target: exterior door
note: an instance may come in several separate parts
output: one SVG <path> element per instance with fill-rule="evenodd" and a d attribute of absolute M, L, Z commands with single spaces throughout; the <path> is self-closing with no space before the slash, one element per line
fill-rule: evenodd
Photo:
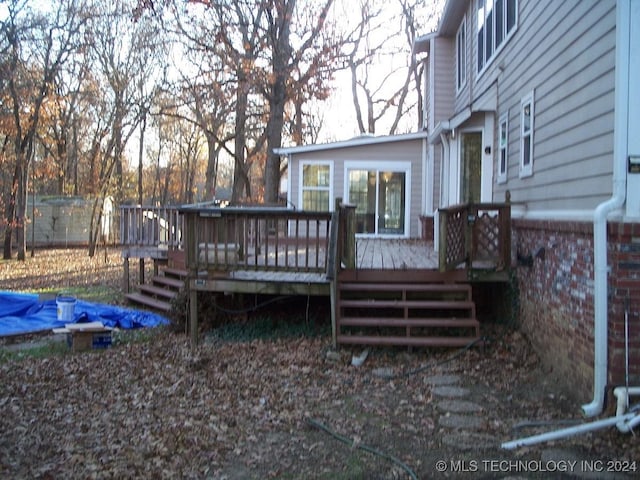
<path fill-rule="evenodd" d="M 348 199 L 349 203 L 356 206 L 356 233 L 366 235 L 404 235 L 406 221 L 406 184 L 407 174 L 403 171 L 394 171 L 359 169 L 353 168 L 348 170 Z"/>
<path fill-rule="evenodd" d="M 482 159 L 482 132 L 471 132 L 461 134 L 461 150 L 460 154 L 461 160 L 461 203 L 479 203 L 481 199 Z"/>

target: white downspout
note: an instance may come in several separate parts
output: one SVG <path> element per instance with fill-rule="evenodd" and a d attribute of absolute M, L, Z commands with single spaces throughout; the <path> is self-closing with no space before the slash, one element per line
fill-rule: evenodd
<path fill-rule="evenodd" d="M 435 209 L 434 214 L 434 234 L 433 243 L 435 253 L 439 252 L 439 208 L 443 207 L 442 202 L 444 188 L 446 182 L 447 196 L 449 191 L 448 179 L 448 175 L 446 175 L 447 181 L 443 183 L 443 172 L 446 164 L 448 169 L 450 154 L 450 146 L 448 138 L 445 133 L 441 132 L 440 137 L 443 146 L 443 150 L 440 162 L 440 180 L 439 178 L 440 185 L 438 205 L 438 209 Z"/>
<path fill-rule="evenodd" d="M 609 214 L 623 207 L 626 199 L 626 176 L 628 120 L 630 34 L 630 0 L 618 0 L 616 12 L 616 48 L 615 71 L 615 106 L 614 129 L 613 174 L 613 190 L 612 197 L 598 206 L 594 213 L 594 335 L 594 374 L 593 401 L 582 406 L 583 413 L 590 418 L 602 412 L 607 381 L 608 325 L 607 277 L 608 273 L 607 258 L 607 218 Z"/>

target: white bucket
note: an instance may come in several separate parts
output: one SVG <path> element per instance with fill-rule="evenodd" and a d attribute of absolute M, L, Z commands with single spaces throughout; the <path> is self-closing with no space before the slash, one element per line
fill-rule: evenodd
<path fill-rule="evenodd" d="M 62 321 L 68 323 L 72 323 L 74 320 L 74 311 L 76 300 L 74 297 L 66 295 L 59 295 L 56 297 L 57 311 L 57 317 L 58 321 Z"/>

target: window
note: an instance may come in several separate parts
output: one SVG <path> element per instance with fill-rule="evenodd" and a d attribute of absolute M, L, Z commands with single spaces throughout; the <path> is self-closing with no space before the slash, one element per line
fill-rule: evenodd
<path fill-rule="evenodd" d="M 521 141 L 520 148 L 521 152 L 520 157 L 520 177 L 532 176 L 533 172 L 533 142 L 534 120 L 534 94 L 532 91 L 521 100 Z"/>
<path fill-rule="evenodd" d="M 347 195 L 348 203 L 356 206 L 355 214 L 356 234 L 361 235 L 400 236 L 407 236 L 409 227 L 408 218 L 410 209 L 409 200 L 409 190 L 411 165 L 407 162 L 368 162 L 354 161 L 345 163 L 345 191 Z"/>
<path fill-rule="evenodd" d="M 499 125 L 499 134 L 498 143 L 499 147 L 498 152 L 498 177 L 497 179 L 498 183 L 507 183 L 508 151 L 508 112 L 500 116 Z"/>
<path fill-rule="evenodd" d="M 517 14 L 518 0 L 477 0 L 477 71 L 480 73 L 500 49 L 515 29 L 517 21 Z"/>
<path fill-rule="evenodd" d="M 467 65 L 466 56 L 466 18 L 464 18 L 457 33 L 456 38 L 456 81 L 457 91 L 459 91 L 465 86 L 467 73 L 466 72 L 466 63 Z"/>
<path fill-rule="evenodd" d="M 300 203 L 303 210 L 312 211 L 330 211 L 331 189 L 332 167 L 331 163 L 325 162 L 301 162 L 301 196 Z"/>

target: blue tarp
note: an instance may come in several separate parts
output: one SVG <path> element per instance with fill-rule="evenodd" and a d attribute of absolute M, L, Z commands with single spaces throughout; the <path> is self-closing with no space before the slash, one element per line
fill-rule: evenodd
<path fill-rule="evenodd" d="M 73 317 L 73 322 L 58 320 L 56 299 L 40 301 L 38 294 L 19 293 L 4 291 L 0 291 L 0 336 L 30 333 L 64 327 L 65 324 L 72 323 L 101 322 L 108 327 L 124 329 L 131 329 L 145 327 L 151 327 L 168 324 L 168 320 L 164 317 L 155 313 L 102 304 L 92 303 L 80 300 L 76 300 Z"/>

